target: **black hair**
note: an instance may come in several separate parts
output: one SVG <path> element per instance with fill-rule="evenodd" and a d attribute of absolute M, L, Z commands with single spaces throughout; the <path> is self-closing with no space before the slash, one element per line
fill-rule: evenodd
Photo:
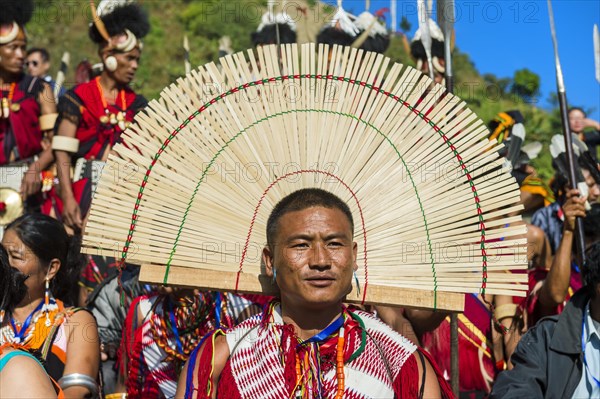
<path fill-rule="evenodd" d="M 0 0 L 0 6 L 2 10 L 0 13 L 0 25 L 12 24 L 14 22 L 23 27 L 31 18 L 33 14 L 34 6 L 33 0 Z"/>
<path fill-rule="evenodd" d="M 387 35 L 383 35 L 377 34 L 373 36 L 368 36 L 364 43 L 362 44 L 360 48 L 366 51 L 377 52 L 375 53 L 383 54 L 388 48 L 390 44 L 390 37 Z"/>
<path fill-rule="evenodd" d="M 586 216 L 582 220 L 585 238 L 591 240 L 592 242 L 600 240 L 600 203 L 593 203 L 589 211 L 586 211 Z"/>
<path fill-rule="evenodd" d="M 77 297 L 78 287 L 77 283 L 80 272 L 84 264 L 84 258 L 80 254 L 81 237 L 77 236 L 70 237 L 61 223 L 55 219 L 39 213 L 30 213 L 20 217 L 6 226 L 6 230 L 14 231 L 25 246 L 33 252 L 43 265 L 47 265 L 54 259 L 58 259 L 61 265 L 56 275 L 51 281 L 51 290 L 55 298 L 59 299 L 69 305 L 77 304 Z"/>
<path fill-rule="evenodd" d="M 586 262 L 582 270 L 582 277 L 584 285 L 594 299 L 596 296 L 596 287 L 600 282 L 600 242 L 596 242 L 590 246 L 586 252 Z"/>
<path fill-rule="evenodd" d="M 326 44 L 330 46 L 337 45 L 349 46 L 353 44 L 357 37 L 351 35 L 340 29 L 333 27 L 329 26 L 321 30 L 317 36 L 317 44 Z"/>
<path fill-rule="evenodd" d="M 109 13 L 102 16 L 101 19 L 105 26 L 108 33 L 111 37 L 125 32 L 125 29 L 129 29 L 139 40 L 147 35 L 150 29 L 150 25 L 147 13 L 138 4 L 129 4 L 115 6 Z M 103 44 L 105 40 L 100 33 L 93 22 L 89 29 L 89 36 L 94 43 Z"/>
<path fill-rule="evenodd" d="M 579 111 L 585 116 L 583 117 L 587 117 L 587 114 L 582 108 L 578 107 L 570 107 L 568 110 L 568 114 L 569 116 L 572 111 Z"/>
<path fill-rule="evenodd" d="M 289 44 L 296 43 L 297 37 L 296 32 L 287 24 L 270 24 L 263 27 L 260 31 L 252 32 L 251 35 L 251 39 L 254 46 L 262 45 L 277 44 L 277 27 L 279 30 L 279 36 L 280 44 Z"/>
<path fill-rule="evenodd" d="M 16 269 L 11 267 L 9 261 L 7 252 L 4 247 L 0 244 L 0 309 L 5 311 L 10 312 L 23 300 L 27 292 L 27 286 L 25 285 L 26 275 Z"/>
<path fill-rule="evenodd" d="M 36 47 L 28 49 L 27 53 L 27 57 L 28 56 L 35 53 L 40 53 L 40 55 L 43 61 L 46 62 L 50 61 L 50 55 L 48 51 L 44 48 L 39 48 Z"/>
<path fill-rule="evenodd" d="M 424 60 L 428 58 L 423 44 L 421 40 L 417 40 L 412 42 L 410 47 L 411 55 L 416 59 L 420 59 Z M 445 59 L 444 42 L 436 39 L 432 39 L 432 43 L 431 52 L 432 57 L 437 57 L 441 59 Z"/>
<path fill-rule="evenodd" d="M 568 173 L 569 173 L 564 161 L 559 158 L 552 160 L 552 165 L 555 171 L 554 179 L 550 183 L 550 187 L 553 192 L 556 199 L 563 203 L 565 200 L 566 189 L 568 189 L 570 183 Z M 589 157 L 579 156 L 575 159 L 576 165 L 575 175 L 581 182 L 583 179 L 581 169 L 585 169 L 589 172 L 596 183 L 600 185 L 600 179 L 597 172 L 594 169 L 594 161 L 590 161 Z M 579 169 L 576 169 L 578 165 Z"/>
<path fill-rule="evenodd" d="M 274 248 L 274 240 L 277 233 L 277 229 L 279 220 L 282 216 L 290 212 L 299 211 L 312 207 L 318 206 L 333 209 L 338 209 L 347 217 L 353 233 L 354 227 L 353 217 L 349 207 L 345 202 L 335 195 L 327 191 L 316 188 L 306 188 L 294 192 L 283 198 L 274 208 L 269 216 L 267 223 L 267 244 L 271 249 Z"/>

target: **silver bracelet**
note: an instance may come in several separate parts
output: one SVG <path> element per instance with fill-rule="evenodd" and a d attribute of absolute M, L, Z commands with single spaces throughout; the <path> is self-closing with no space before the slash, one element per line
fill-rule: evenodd
<path fill-rule="evenodd" d="M 95 379 L 87 375 L 79 373 L 70 373 L 72 374 L 64 375 L 58 382 L 59 386 L 64 390 L 70 387 L 75 386 L 80 386 L 85 388 L 89 390 L 92 398 L 96 398 L 99 392 L 98 385 Z"/>

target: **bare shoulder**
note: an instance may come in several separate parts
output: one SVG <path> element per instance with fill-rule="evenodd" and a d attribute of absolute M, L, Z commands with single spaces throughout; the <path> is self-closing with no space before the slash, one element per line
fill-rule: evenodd
<path fill-rule="evenodd" d="M 213 353 L 214 361 L 214 366 L 213 370 L 214 382 L 218 382 L 220 376 L 230 356 L 230 352 L 228 344 L 225 335 L 220 335 L 216 337 L 215 336 Z"/>
<path fill-rule="evenodd" d="M 0 397 L 25 397 L 56 398 L 57 396 L 52 384 L 47 374 L 39 362 L 28 356 L 21 355 L 12 357 L 0 374 Z M 35 384 L 30 383 L 35 380 Z"/>
<path fill-rule="evenodd" d="M 441 398 L 441 390 L 436 372 L 427 357 L 422 354 L 418 351 L 414 351 L 413 355 L 416 359 L 419 375 L 419 389 L 420 391 L 423 384 L 423 398 Z"/>
<path fill-rule="evenodd" d="M 64 323 L 67 327 L 71 335 L 76 330 L 82 331 L 86 331 L 89 336 L 87 337 L 92 339 L 92 335 L 97 336 L 97 323 L 95 318 L 89 311 L 85 310 L 81 310 L 71 313 L 66 319 Z"/>
<path fill-rule="evenodd" d="M 79 323 L 92 323 L 96 324 L 96 321 L 94 317 L 89 311 L 83 309 L 71 313 L 70 316 L 66 319 L 65 323 L 72 323 L 70 324 Z"/>

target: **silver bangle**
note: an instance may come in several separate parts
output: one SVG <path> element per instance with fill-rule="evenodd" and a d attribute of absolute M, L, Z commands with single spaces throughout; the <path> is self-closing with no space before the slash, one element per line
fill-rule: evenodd
<path fill-rule="evenodd" d="M 70 387 L 75 386 L 80 386 L 85 388 L 89 390 L 92 398 L 96 398 L 99 392 L 98 385 L 95 379 L 87 375 L 79 373 L 71 373 L 60 378 L 58 382 L 59 386 L 64 390 Z"/>

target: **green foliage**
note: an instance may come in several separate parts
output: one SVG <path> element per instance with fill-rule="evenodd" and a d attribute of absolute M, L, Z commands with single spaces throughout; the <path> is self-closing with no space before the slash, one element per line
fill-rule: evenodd
<path fill-rule="evenodd" d="M 146 8 L 151 18 L 152 30 L 144 40 L 144 51 L 133 87 L 150 99 L 157 97 L 162 89 L 184 74 L 184 51 L 182 47 L 183 36 L 187 34 L 190 44 L 190 59 L 193 67 L 217 60 L 218 54 L 218 40 L 225 35 L 231 36 L 233 51 L 245 50 L 251 46 L 250 35 L 258 26 L 262 14 L 266 9 L 267 0 L 171 0 L 144 0 L 141 4 Z M 548 145 L 553 134 L 562 132 L 557 102 L 549 102 L 554 111 L 547 112 L 537 107 L 537 97 L 540 85 L 539 76 L 526 69 L 516 71 L 513 78 L 496 76 L 492 74 L 480 75 L 469 55 L 455 48 L 453 54 L 453 70 L 455 78 L 455 93 L 464 100 L 486 124 L 499 112 L 518 108 L 524 115 L 528 142 L 536 140 L 542 142 L 544 149 L 533 163 L 541 177 L 548 179 L 553 175 Z M 71 53 L 71 62 L 66 86 L 72 86 L 75 67 L 82 59 L 88 59 L 93 63 L 98 62 L 97 49 L 90 41 L 86 33 L 91 19 L 88 0 L 71 0 L 64 2 L 37 0 L 34 17 L 28 26 L 29 46 L 47 47 L 51 54 L 55 76 L 63 50 Z M 308 12 L 307 21 L 300 21 L 310 33 L 306 37 L 314 37 L 324 21 L 332 16 L 334 7 L 312 0 L 296 0 L 299 8 Z M 415 65 L 406 50 L 406 35 L 393 36 L 386 55 L 394 61 L 410 65 Z M 409 32 L 412 26 L 404 16 L 400 23 L 400 30 Z"/>
<path fill-rule="evenodd" d="M 402 16 L 400 24 L 400 28 L 406 35 L 411 29 L 411 25 L 406 16 Z"/>
<path fill-rule="evenodd" d="M 515 71 L 513 80 L 513 84 L 511 89 L 512 93 L 519 95 L 522 98 L 527 101 L 531 101 L 539 94 L 540 84 L 540 76 L 526 68 L 525 68 Z"/>

